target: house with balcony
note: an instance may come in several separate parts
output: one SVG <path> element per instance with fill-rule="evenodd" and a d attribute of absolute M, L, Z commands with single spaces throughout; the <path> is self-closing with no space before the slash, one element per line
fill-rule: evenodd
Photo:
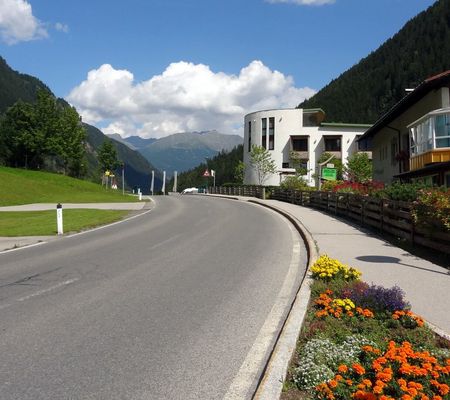
<path fill-rule="evenodd" d="M 342 123 L 325 123 L 325 112 L 321 109 L 294 109 L 280 109 L 257 111 L 246 115 L 244 119 L 244 162 L 246 166 L 244 177 L 244 184 L 258 184 L 256 173 L 250 164 L 250 152 L 253 144 L 263 147 L 268 150 L 277 167 L 277 172 L 267 178 L 265 185 L 278 186 L 287 176 L 295 174 L 300 169 L 307 172 L 304 177 L 309 186 L 317 186 L 318 161 L 323 152 L 331 153 L 336 159 L 340 159 L 345 163 L 348 157 L 357 151 L 365 151 L 364 144 L 357 140 L 371 125 L 348 124 Z"/>
<path fill-rule="evenodd" d="M 428 78 L 401 100 L 376 122 L 359 140 L 362 146 L 366 146 L 370 140 L 373 157 L 373 179 L 389 184 L 394 181 L 409 182 L 421 182 L 450 188 L 450 70 L 438 75 Z"/>

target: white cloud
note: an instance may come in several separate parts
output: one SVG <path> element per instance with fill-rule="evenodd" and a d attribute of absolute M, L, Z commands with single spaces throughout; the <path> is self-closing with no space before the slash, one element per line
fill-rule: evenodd
<path fill-rule="evenodd" d="M 335 0 L 265 0 L 266 2 L 274 4 L 281 3 L 286 3 L 300 5 L 308 5 L 317 6 L 336 3 L 335 2 Z"/>
<path fill-rule="evenodd" d="M 21 41 L 28 41 L 47 37 L 48 34 L 42 23 L 33 15 L 31 6 L 26 0 L 0 0 L 0 37 L 3 42 L 11 45 Z"/>
<path fill-rule="evenodd" d="M 62 24 L 64 23 L 57 22 L 55 25 L 55 29 L 58 31 L 66 33 L 70 32 L 69 31 L 69 26 L 66 24 Z"/>
<path fill-rule="evenodd" d="M 254 61 L 240 71 L 239 75 L 233 75 L 220 72 L 214 72 L 206 65 L 181 61 L 169 65 L 163 73 L 143 82 L 135 82 L 133 74 L 126 70 L 116 70 L 109 63 L 89 72 L 86 80 L 72 90 L 66 99 L 81 112 L 84 121 L 98 124 L 107 133 L 119 133 L 124 136 L 137 135 L 144 137 L 161 137 L 177 132 L 216 129 L 224 133 L 237 133 L 242 135 L 241 128 L 245 114 L 259 109 L 293 107 L 316 92 L 312 89 L 295 87 L 293 79 L 277 71 L 271 70 L 260 61 Z"/>

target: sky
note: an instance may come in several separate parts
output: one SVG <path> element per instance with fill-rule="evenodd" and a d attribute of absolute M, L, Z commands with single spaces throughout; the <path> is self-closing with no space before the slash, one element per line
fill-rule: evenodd
<path fill-rule="evenodd" d="M 244 135 L 242 129 L 244 114 L 263 109 L 294 107 L 312 95 L 394 35 L 410 19 L 433 4 L 435 0 L 121 0 L 0 0 L 0 54 L 14 70 L 38 77 L 59 97 L 63 97 L 79 111 L 84 121 L 100 128 L 106 133 L 119 133 L 124 137 L 135 135 L 158 138 L 177 132 L 215 130 L 223 133 Z"/>

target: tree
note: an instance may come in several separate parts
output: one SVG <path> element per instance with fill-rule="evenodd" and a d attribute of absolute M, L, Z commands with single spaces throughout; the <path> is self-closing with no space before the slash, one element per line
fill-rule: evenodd
<path fill-rule="evenodd" d="M 63 162 L 65 172 L 72 176 L 80 177 L 85 174 L 86 169 L 85 150 L 85 146 L 86 132 L 80 121 L 80 118 L 75 108 L 69 107 L 64 107 L 61 113 L 59 127 L 59 133 L 58 137 L 60 142 L 60 156 Z"/>
<path fill-rule="evenodd" d="M 271 157 L 271 155 L 269 151 L 261 146 L 256 145 L 252 145 L 250 155 L 250 162 L 251 166 L 255 169 L 258 179 L 258 184 L 263 185 L 270 175 L 276 173 L 276 166 L 275 162 Z"/>
<path fill-rule="evenodd" d="M 242 184 L 243 182 L 244 177 L 245 165 L 243 162 L 244 161 L 239 160 L 239 161 L 235 168 L 234 173 L 234 178 L 236 183 Z"/>
<path fill-rule="evenodd" d="M 353 182 L 364 183 L 370 181 L 372 178 L 372 163 L 367 153 L 363 152 L 359 153 L 356 153 L 349 157 L 346 166 L 344 166 L 344 171 L 346 174 L 349 181 Z"/>
<path fill-rule="evenodd" d="M 3 158 L 5 164 L 13 167 L 38 168 L 42 165 L 42 157 L 41 150 L 44 144 L 44 140 L 36 128 L 36 114 L 33 105 L 19 101 L 8 109 L 2 118 L 0 128 L 0 133 L 2 145 L 0 158 Z"/>
<path fill-rule="evenodd" d="M 101 170 L 103 172 L 110 170 L 114 170 L 119 164 L 117 157 L 117 152 L 111 140 L 107 139 L 102 144 L 99 149 L 98 158 Z"/>

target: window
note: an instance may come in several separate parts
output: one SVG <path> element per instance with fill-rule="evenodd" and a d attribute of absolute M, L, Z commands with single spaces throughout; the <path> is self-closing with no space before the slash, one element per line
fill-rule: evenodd
<path fill-rule="evenodd" d="M 324 138 L 325 144 L 325 151 L 340 152 L 341 150 L 341 137 L 326 137 Z"/>
<path fill-rule="evenodd" d="M 411 147 L 411 154 L 416 155 L 421 154 L 434 149 L 450 147 L 450 114 L 448 111 L 443 113 L 431 113 L 427 115 L 410 127 Z"/>
<path fill-rule="evenodd" d="M 436 148 L 450 147 L 450 114 L 445 114 L 441 115 L 437 115 L 435 118 L 435 128 L 436 144 Z"/>
<path fill-rule="evenodd" d="M 252 140 L 251 142 L 252 126 L 251 121 L 249 121 L 248 124 L 248 152 L 252 151 L 251 150 Z"/>
<path fill-rule="evenodd" d="M 274 150 L 275 132 L 275 119 L 274 117 L 270 117 L 269 120 L 269 150 Z"/>
<path fill-rule="evenodd" d="M 308 138 L 306 137 L 304 138 L 292 138 L 292 150 L 295 151 L 308 151 Z"/>
<path fill-rule="evenodd" d="M 265 150 L 267 147 L 267 118 L 262 118 L 262 146 Z"/>
<path fill-rule="evenodd" d="M 315 113 L 305 113 L 304 111 L 303 116 L 303 126 L 306 127 L 313 127 L 318 126 L 320 125 L 317 120 L 317 114 Z"/>
<path fill-rule="evenodd" d="M 289 162 L 283 162 L 282 164 L 282 168 L 289 168 Z"/>

